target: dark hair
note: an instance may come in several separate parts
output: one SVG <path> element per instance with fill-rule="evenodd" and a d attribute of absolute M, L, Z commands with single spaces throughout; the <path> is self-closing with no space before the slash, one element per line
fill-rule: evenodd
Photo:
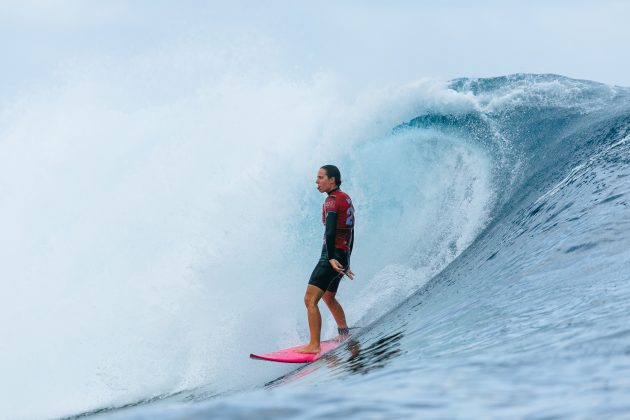
<path fill-rule="evenodd" d="M 329 178 L 335 178 L 337 187 L 339 187 L 342 183 L 340 171 L 339 170 L 336 166 L 332 165 L 325 165 L 320 168 L 325 170 L 326 174 Z"/>

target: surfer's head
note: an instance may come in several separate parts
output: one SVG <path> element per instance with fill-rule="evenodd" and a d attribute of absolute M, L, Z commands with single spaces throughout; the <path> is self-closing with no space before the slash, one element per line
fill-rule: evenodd
<path fill-rule="evenodd" d="M 337 187 L 339 187 L 342 183 L 339 169 L 336 166 L 332 165 L 325 165 L 321 167 L 325 172 L 328 177 L 332 179 L 333 177 Z"/>
<path fill-rule="evenodd" d="M 317 188 L 320 192 L 329 192 L 341 185 L 341 177 L 339 169 L 333 165 L 324 165 L 319 169 L 316 180 Z"/>

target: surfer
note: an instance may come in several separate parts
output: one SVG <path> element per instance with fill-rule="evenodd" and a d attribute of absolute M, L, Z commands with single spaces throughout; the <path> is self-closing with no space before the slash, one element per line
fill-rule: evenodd
<path fill-rule="evenodd" d="M 349 330 L 343 308 L 336 298 L 339 284 L 344 274 L 353 280 L 354 275 L 350 268 L 350 255 L 352 251 L 354 239 L 354 210 L 351 198 L 344 192 L 340 191 L 341 177 L 339 169 L 333 165 L 325 165 L 319 169 L 316 180 L 317 188 L 321 193 L 328 193 L 322 208 L 322 221 L 325 226 L 324 242 L 320 259 L 312 272 L 304 298 L 307 311 L 310 335 L 310 343 L 296 351 L 302 353 L 320 353 L 321 316 L 318 306 L 319 299 L 323 299 L 337 323 L 339 336 L 335 339 L 342 340 L 348 336 Z"/>

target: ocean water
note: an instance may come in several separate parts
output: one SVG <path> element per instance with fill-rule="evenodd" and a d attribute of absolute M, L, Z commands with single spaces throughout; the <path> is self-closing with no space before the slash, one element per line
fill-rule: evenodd
<path fill-rule="evenodd" d="M 0 137 L 2 182 L 1 229 L 10 240 L 3 243 L 1 278 L 21 279 L 0 297 L 0 316 L 16 321 L 2 324 L 2 410 L 8 418 L 73 417 L 126 418 L 625 418 L 630 413 L 630 89 L 554 75 L 521 74 L 485 79 L 430 80 L 368 93 L 351 101 L 340 95 L 334 80 L 323 77 L 304 83 L 220 77 L 152 104 L 126 101 L 122 111 L 117 100 L 152 84 L 111 92 L 108 87 L 121 85 L 120 75 L 97 73 L 90 81 L 63 87 L 54 97 L 36 97 L 3 113 Z M 302 295 L 321 243 L 320 196 L 313 185 L 317 168 L 328 162 L 340 166 L 345 189 L 354 199 L 357 216 L 356 246 L 352 262 L 357 279 L 341 283 L 339 297 L 355 330 L 352 340 L 315 364 L 297 366 L 251 361 L 247 354 L 284 347 L 308 340 Z M 334 335 L 334 324 L 323 307 L 324 335 Z"/>

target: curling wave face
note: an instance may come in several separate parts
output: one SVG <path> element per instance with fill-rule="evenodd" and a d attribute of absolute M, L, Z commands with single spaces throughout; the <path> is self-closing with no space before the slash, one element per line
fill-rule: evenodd
<path fill-rule="evenodd" d="M 422 153 L 438 154 L 443 146 L 451 157 L 460 146 L 476 157 L 475 169 L 487 166 L 485 186 L 489 192 L 487 220 L 462 252 L 453 251 L 453 259 L 434 276 L 382 317 L 363 317 L 368 324 L 354 340 L 328 358 L 270 382 L 266 388 L 188 405 L 173 403 L 168 408 L 146 406 L 141 411 L 119 412 L 120 417 L 141 413 L 166 417 L 181 415 L 221 415 L 228 418 L 249 415 L 275 415 L 280 412 L 292 417 L 333 416 L 360 418 L 377 413 L 381 417 L 424 416 L 453 417 L 483 417 L 490 413 L 499 417 L 550 416 L 621 416 L 630 409 L 625 397 L 630 390 L 626 377 L 630 369 L 627 307 L 630 302 L 630 218 L 628 210 L 630 189 L 630 91 L 553 75 L 518 75 L 491 79 L 462 79 L 451 82 L 450 88 L 474 102 L 476 107 L 458 112 L 425 111 L 396 127 L 391 135 L 356 149 L 352 156 L 369 157 L 374 146 L 386 161 L 393 153 L 386 147 L 404 142 L 401 155 L 393 157 L 401 174 L 370 190 L 382 194 L 405 180 L 413 191 L 414 178 L 407 177 L 411 161 L 424 163 Z M 406 255 L 389 268 L 375 269 L 373 277 L 379 282 L 393 276 L 402 281 L 422 278 L 421 270 L 440 256 L 426 244 L 408 245 L 404 229 L 400 236 Z M 390 221 L 399 206 L 381 206 L 370 210 Z M 475 189 L 470 178 L 481 176 L 468 168 L 468 188 Z M 411 217 L 405 226 L 421 223 Z M 366 287 L 362 300 L 373 291 Z M 461 199 L 450 201 L 461 208 Z M 449 237 L 448 232 L 435 238 Z"/>

